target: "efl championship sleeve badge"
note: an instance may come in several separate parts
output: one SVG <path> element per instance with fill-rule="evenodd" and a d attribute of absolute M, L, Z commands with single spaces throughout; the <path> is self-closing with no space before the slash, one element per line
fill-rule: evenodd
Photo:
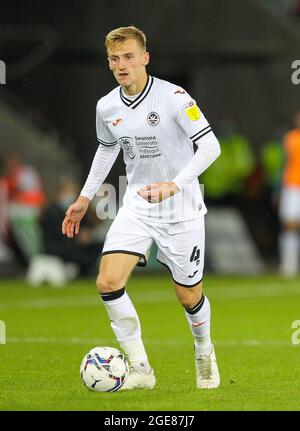
<path fill-rule="evenodd" d="M 190 101 L 188 104 L 184 105 L 184 109 L 186 114 L 189 118 L 190 120 L 195 121 L 199 120 L 201 115 L 200 109 L 198 107 L 195 101 Z"/>

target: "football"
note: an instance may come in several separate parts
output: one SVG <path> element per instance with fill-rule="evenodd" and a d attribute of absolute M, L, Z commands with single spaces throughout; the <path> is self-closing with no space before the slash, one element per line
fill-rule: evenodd
<path fill-rule="evenodd" d="M 111 392 L 119 390 L 125 381 L 129 373 L 129 364 L 127 359 L 124 354 L 117 349 L 112 347 L 100 346 L 92 349 L 85 355 L 81 363 L 80 370 L 80 375 L 84 384 L 88 389 L 99 392 Z"/>

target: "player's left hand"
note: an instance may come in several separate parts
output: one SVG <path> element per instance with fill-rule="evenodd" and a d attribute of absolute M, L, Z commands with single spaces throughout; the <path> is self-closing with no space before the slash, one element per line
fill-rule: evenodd
<path fill-rule="evenodd" d="M 140 188 L 137 193 L 143 198 L 151 203 L 157 203 L 171 197 L 181 190 L 177 186 L 174 182 L 157 182 L 144 187 Z"/>

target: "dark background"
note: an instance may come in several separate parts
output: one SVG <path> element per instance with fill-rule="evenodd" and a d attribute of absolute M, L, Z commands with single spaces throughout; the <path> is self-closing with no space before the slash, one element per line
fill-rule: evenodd
<path fill-rule="evenodd" d="M 6 130 L 2 119 L 0 137 L 0 151 L 3 156 L 7 148 L 16 147 L 34 164 L 40 168 L 47 190 L 50 194 L 56 180 L 68 170 L 83 184 L 97 146 L 95 132 L 95 107 L 98 99 L 111 90 L 116 84 L 107 64 L 104 42 L 105 35 L 113 28 L 132 24 L 142 29 L 147 35 L 151 61 L 148 69 L 150 74 L 182 85 L 197 100 L 217 135 L 222 136 L 230 128 L 247 137 L 255 160 L 255 166 L 237 194 L 228 193 L 211 200 L 217 205 L 230 204 L 240 208 L 263 255 L 271 260 L 276 257 L 278 225 L 276 205 L 272 201 L 272 185 L 266 183 L 260 168 L 259 156 L 262 145 L 269 140 L 281 140 L 283 134 L 291 125 L 292 114 L 299 107 L 300 87 L 291 82 L 291 63 L 300 56 L 300 24 L 297 1 L 211 0 L 198 0 L 180 1 L 170 0 L 145 2 L 136 0 L 114 1 L 25 0 L 20 1 L 1 2 L 0 23 L 0 58 L 7 64 L 7 84 L 0 86 L 1 101 L 5 103 L 2 114 L 11 109 L 19 113 L 44 136 L 57 139 L 57 147 L 30 147 L 30 142 L 11 128 Z M 120 156 L 115 167 L 107 182 L 118 183 L 118 174 L 125 173 Z M 253 224 L 253 202 L 255 201 L 257 221 Z M 57 163 L 51 161 L 57 151 L 60 155 Z M 47 161 L 45 150 L 49 156 Z"/>

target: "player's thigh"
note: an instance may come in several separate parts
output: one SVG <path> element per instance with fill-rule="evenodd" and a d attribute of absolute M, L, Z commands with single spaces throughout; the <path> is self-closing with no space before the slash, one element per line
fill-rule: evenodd
<path fill-rule="evenodd" d="M 146 266 L 149 253 L 153 240 L 151 231 L 147 225 L 143 220 L 139 219 L 124 207 L 122 207 L 119 211 L 108 231 L 106 237 L 102 252 L 102 256 L 113 253 L 121 253 L 139 256 L 138 266 Z"/>
<path fill-rule="evenodd" d="M 184 288 L 192 289 L 198 285 L 202 281 L 204 262 L 204 247 L 205 241 L 204 216 L 200 216 L 195 219 L 175 224 L 171 223 L 165 227 L 159 227 L 160 235 L 156 240 L 158 248 L 157 260 L 169 268 L 175 284 Z M 198 290 L 196 289 L 190 291 L 193 292 Z"/>
<path fill-rule="evenodd" d="M 136 265 L 145 266 L 147 262 L 147 257 L 153 241 L 151 235 L 144 222 L 138 219 L 122 207 L 119 211 L 106 236 L 101 258 L 99 274 L 97 281 L 97 287 L 100 292 L 114 291 L 124 287 L 129 276 Z"/>
<path fill-rule="evenodd" d="M 106 254 L 102 256 L 99 269 L 99 274 L 97 280 L 97 287 L 100 293 L 104 293 L 113 291 L 118 290 L 125 286 L 128 279 L 131 273 L 140 259 L 140 257 L 136 255 L 120 253 L 113 253 L 109 254 Z"/>

